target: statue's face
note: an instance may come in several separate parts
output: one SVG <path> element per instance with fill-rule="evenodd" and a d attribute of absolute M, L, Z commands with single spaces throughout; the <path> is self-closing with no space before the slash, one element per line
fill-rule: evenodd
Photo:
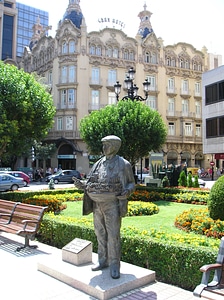
<path fill-rule="evenodd" d="M 106 157 L 111 157 L 115 155 L 116 155 L 117 151 L 117 147 L 115 146 L 113 142 L 106 141 L 104 142 L 103 143 L 103 152 Z"/>

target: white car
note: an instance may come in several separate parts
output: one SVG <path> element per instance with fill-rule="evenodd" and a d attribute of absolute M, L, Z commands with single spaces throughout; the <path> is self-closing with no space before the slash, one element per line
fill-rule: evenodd
<path fill-rule="evenodd" d="M 199 186 L 201 187 L 205 187 L 206 183 L 204 180 L 200 179 L 198 179 Z"/>

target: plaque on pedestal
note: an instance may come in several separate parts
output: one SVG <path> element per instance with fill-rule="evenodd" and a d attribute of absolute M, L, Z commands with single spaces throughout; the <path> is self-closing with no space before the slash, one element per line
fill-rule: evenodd
<path fill-rule="evenodd" d="M 75 239 L 62 248 L 62 260 L 66 262 L 68 262 L 77 266 L 80 265 L 92 262 L 92 244 L 90 241 L 84 240 L 77 238 L 75 238 Z"/>

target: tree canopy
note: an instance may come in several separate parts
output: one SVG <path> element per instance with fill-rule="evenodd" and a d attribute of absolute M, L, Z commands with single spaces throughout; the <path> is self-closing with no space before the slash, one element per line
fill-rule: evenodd
<path fill-rule="evenodd" d="M 47 134 L 53 123 L 53 118 L 55 113 L 55 109 L 51 95 L 46 91 L 46 87 L 37 82 L 33 76 L 23 71 L 12 65 L 4 64 L 1 60 L 0 65 L 0 112 L 0 157 L 2 158 L 12 156 L 19 156 L 31 149 L 32 144 L 34 140 L 41 141 Z"/>
<path fill-rule="evenodd" d="M 82 138 L 86 143 L 91 154 L 95 155 L 102 153 L 102 145 L 101 140 L 104 136 L 111 135 L 116 135 L 121 138 L 122 143 L 119 154 L 128 160 L 133 165 L 141 158 L 149 155 L 149 152 L 153 150 L 155 151 L 160 149 L 166 140 L 167 132 L 166 126 L 160 114 L 139 101 L 126 100 L 124 101 L 120 101 L 115 105 L 109 105 L 98 111 L 93 111 L 90 115 L 83 118 L 80 123 L 80 130 Z"/>

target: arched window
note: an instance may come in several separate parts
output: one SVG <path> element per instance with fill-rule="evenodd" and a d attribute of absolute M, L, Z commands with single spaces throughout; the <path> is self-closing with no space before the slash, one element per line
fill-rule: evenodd
<path fill-rule="evenodd" d="M 75 51 L 75 42 L 76 41 L 72 40 L 70 41 L 69 42 L 69 53 L 74 53 Z"/>
<path fill-rule="evenodd" d="M 108 57 L 112 57 L 112 52 L 113 52 L 111 47 L 108 47 L 107 49 L 107 53 L 106 53 Z"/>
<path fill-rule="evenodd" d="M 180 59 L 180 68 L 184 68 L 184 63 L 183 59 Z"/>
<path fill-rule="evenodd" d="M 157 62 L 156 54 L 154 53 L 153 54 L 152 52 L 151 63 L 156 64 Z"/>
<path fill-rule="evenodd" d="M 186 59 L 185 64 L 185 68 L 188 69 L 190 68 L 189 60 L 188 62 Z"/>
<path fill-rule="evenodd" d="M 145 61 L 146 63 L 150 63 L 150 54 L 151 53 L 147 52 L 145 54 Z"/>
<path fill-rule="evenodd" d="M 177 59 L 173 58 L 171 60 L 171 65 L 172 67 L 176 67 L 176 60 Z"/>
<path fill-rule="evenodd" d="M 129 55 L 129 59 L 133 61 L 134 59 L 134 52 L 132 51 L 130 51 Z"/>
<path fill-rule="evenodd" d="M 66 54 L 67 52 L 67 43 L 65 42 L 63 42 L 62 47 L 62 54 Z"/>
<path fill-rule="evenodd" d="M 101 46 L 97 46 L 96 49 L 96 55 L 101 56 L 102 54 L 102 50 Z"/>
<path fill-rule="evenodd" d="M 124 50 L 123 54 L 123 58 L 126 60 L 128 60 L 129 56 L 128 50 Z"/>
<path fill-rule="evenodd" d="M 113 51 L 113 56 L 114 58 L 118 58 L 118 48 L 114 48 Z"/>
<path fill-rule="evenodd" d="M 171 61 L 170 57 L 167 57 L 166 62 L 167 66 L 171 66 Z"/>
<path fill-rule="evenodd" d="M 91 45 L 90 48 L 90 55 L 95 55 L 95 45 Z"/>

